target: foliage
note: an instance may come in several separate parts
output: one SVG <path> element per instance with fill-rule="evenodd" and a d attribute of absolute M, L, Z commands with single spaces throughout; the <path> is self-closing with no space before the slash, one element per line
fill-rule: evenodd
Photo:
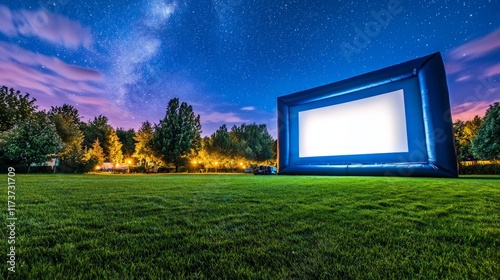
<path fill-rule="evenodd" d="M 455 140 L 455 145 L 457 153 L 457 157 L 460 159 L 468 159 L 475 158 L 471 149 L 473 140 L 476 136 L 480 126 L 483 122 L 482 118 L 476 115 L 472 120 L 465 121 L 458 120 L 453 124 Z"/>
<path fill-rule="evenodd" d="M 205 152 L 211 156 L 211 164 L 216 162 L 222 166 L 228 164 L 227 161 L 233 158 L 233 145 L 232 140 L 228 132 L 226 125 L 224 124 L 212 134 L 210 138 L 204 140 L 204 145 L 201 146 L 207 151 Z"/>
<path fill-rule="evenodd" d="M 12 160 L 21 159 L 26 162 L 29 171 L 31 164 L 43 164 L 49 159 L 49 155 L 59 153 L 63 148 L 63 144 L 58 134 L 55 126 L 44 112 L 37 112 L 32 114 L 32 116 L 21 122 L 9 131 L 5 132 L 6 134 L 3 138 L 5 142 L 2 148 L 6 156 Z"/>
<path fill-rule="evenodd" d="M 500 273 L 500 219 L 500 193 L 498 177 L 468 177 L 464 179 L 422 178 L 352 177 L 209 175 L 51 175 L 48 181 L 46 175 L 20 175 L 15 180 L 22 183 L 16 193 L 22 200 L 22 218 L 19 225 L 21 241 L 16 274 L 9 273 L 4 261 L 0 278 L 11 279 L 495 279 Z M 6 205 L 7 196 L 0 196 L 0 204 Z"/>
<path fill-rule="evenodd" d="M 48 116 L 55 125 L 58 134 L 64 144 L 64 150 L 59 154 L 60 162 L 60 171 L 65 172 L 72 172 L 81 173 L 86 171 L 86 163 L 84 160 L 84 151 L 82 145 L 84 140 L 84 136 L 80 129 L 81 123 L 80 118 L 81 118 L 77 109 L 70 105 L 65 104 L 62 106 L 52 106 L 50 111 L 48 112 Z"/>
<path fill-rule="evenodd" d="M 83 141 L 83 134 L 81 136 L 75 139 L 71 142 L 65 144 L 64 150 L 59 154 L 60 160 L 60 170 L 64 172 L 70 172 L 82 173 L 87 171 L 85 167 L 86 163 L 84 159 L 84 152 L 81 145 Z"/>
<path fill-rule="evenodd" d="M 460 164 L 459 169 L 459 174 L 462 175 L 500 175 L 500 163 L 491 163 L 489 164 L 474 164 L 470 165 Z"/>
<path fill-rule="evenodd" d="M 90 149 L 88 149 L 84 156 L 84 161 L 93 163 L 95 167 L 95 165 L 99 165 L 103 163 L 104 163 L 105 159 L 104 151 L 103 150 L 100 143 L 99 138 L 96 138 Z"/>
<path fill-rule="evenodd" d="M 275 141 L 267 131 L 266 125 L 262 124 L 258 125 L 254 123 L 249 125 L 243 124 L 240 126 L 235 126 L 228 132 L 226 125 L 223 125 L 208 138 L 204 138 L 203 142 L 204 158 L 210 158 L 211 163 L 218 162 L 220 166 L 233 168 L 243 161 L 247 163 L 261 163 L 267 161 L 273 162 L 276 154 L 276 148 Z"/>
<path fill-rule="evenodd" d="M 258 125 L 255 123 L 249 125 L 243 124 L 239 127 L 233 126 L 230 133 L 236 148 L 234 153 L 250 161 L 257 162 L 262 162 L 272 160 L 274 155 L 273 146 L 274 140 L 268 132 L 265 124 Z"/>
<path fill-rule="evenodd" d="M 200 169 L 204 169 L 208 171 L 213 169 L 212 168 L 218 167 L 214 164 L 217 162 L 218 163 L 221 159 L 214 154 L 209 152 L 211 143 L 211 138 L 207 136 L 206 136 L 201 139 L 201 148 L 197 156 L 194 160 L 197 160 L 198 162 L 195 167 L 199 168 Z"/>
<path fill-rule="evenodd" d="M 155 154 L 155 152 L 152 146 L 152 140 L 154 131 L 152 125 L 148 120 L 142 123 L 141 127 L 135 135 L 134 139 L 136 142 L 135 146 L 135 150 L 133 156 L 139 160 L 139 162 L 143 163 L 146 169 L 148 162 L 157 162 L 161 161 Z"/>
<path fill-rule="evenodd" d="M 114 163 L 123 163 L 122 144 L 115 131 L 113 129 L 108 133 L 107 138 L 107 148 L 108 146 L 107 160 Z"/>
<path fill-rule="evenodd" d="M 135 143 L 134 139 L 135 135 L 135 131 L 133 128 L 128 130 L 126 130 L 122 128 L 118 128 L 116 131 L 116 134 L 122 144 L 122 153 L 124 157 L 128 158 L 132 156 L 135 150 Z"/>
<path fill-rule="evenodd" d="M 59 114 L 54 115 L 49 115 L 50 119 L 55 126 L 57 133 L 61 139 L 64 144 L 68 144 L 73 142 L 81 138 L 83 142 L 83 135 L 79 128 L 79 126 L 75 123 L 73 121 L 70 117 Z"/>
<path fill-rule="evenodd" d="M 107 145 L 108 144 L 107 140 L 107 136 L 113 129 L 108 123 L 108 118 L 100 114 L 91 121 L 90 120 L 86 123 L 81 123 L 81 130 L 84 135 L 84 139 L 83 146 L 89 148 L 93 145 L 95 139 L 98 139 L 101 144 L 104 151 L 105 155 L 109 155 L 109 149 Z"/>
<path fill-rule="evenodd" d="M 174 165 L 177 172 L 179 167 L 186 164 L 189 156 L 197 154 L 201 147 L 201 130 L 200 115 L 195 116 L 192 107 L 183 101 L 179 107 L 179 98 L 174 98 L 169 101 L 165 117 L 159 124 L 155 125 L 155 129 L 152 140 L 153 147 L 165 163 Z"/>
<path fill-rule="evenodd" d="M 16 91 L 12 88 L 8 88 L 3 85 L 0 89 L 0 132 L 6 131 L 12 128 L 17 124 L 28 119 L 36 110 L 37 106 L 33 104 L 35 103 L 36 99 L 30 99 L 29 93 L 22 95 L 20 91 Z"/>
<path fill-rule="evenodd" d="M 477 133 L 477 137 L 474 138 L 472 142 L 472 150 L 474 154 L 479 158 L 486 159 L 500 159 L 500 103 L 497 102 L 492 105 L 491 104 L 489 108 L 486 112 L 483 123 L 481 125 Z"/>
<path fill-rule="evenodd" d="M 51 106 L 51 108 L 49 112 L 48 111 L 49 116 L 56 115 L 61 115 L 66 117 L 70 119 L 74 124 L 79 125 L 81 124 L 81 117 L 78 110 L 73 106 L 68 104 L 64 104 L 61 106 Z"/>
<path fill-rule="evenodd" d="M 277 163 L 278 151 L 278 143 L 276 138 L 273 142 L 272 148 L 273 154 L 272 160 L 269 160 L 273 163 L 271 164 L 274 165 Z"/>

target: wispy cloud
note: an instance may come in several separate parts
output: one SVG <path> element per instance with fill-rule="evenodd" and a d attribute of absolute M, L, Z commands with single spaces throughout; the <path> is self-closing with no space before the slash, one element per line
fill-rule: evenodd
<path fill-rule="evenodd" d="M 256 108 L 253 106 L 249 106 L 241 108 L 241 110 L 246 111 L 254 111 Z"/>
<path fill-rule="evenodd" d="M 50 57 L 32 52 L 11 44 L 0 42 L 0 83 L 13 87 L 19 87 L 31 89 L 50 95 L 54 95 L 57 91 L 76 93 L 97 93 L 103 90 L 95 85 L 103 81 L 103 76 L 97 71 L 90 69 L 68 64 L 55 57 Z"/>
<path fill-rule="evenodd" d="M 217 112 L 212 112 L 210 113 L 201 113 L 201 119 L 202 123 L 222 123 L 220 124 L 227 123 L 245 123 L 250 121 L 248 120 L 243 119 L 232 112 L 225 113 Z"/>
<path fill-rule="evenodd" d="M 457 74 L 461 75 L 469 70 L 480 60 L 485 59 L 482 63 L 488 65 L 492 61 L 485 58 L 498 51 L 500 51 L 500 28 L 487 35 L 464 44 L 450 51 L 447 56 L 446 70 L 449 75 Z M 490 77 L 497 74 L 500 66 L 497 65 L 493 72 L 489 66 L 487 70 L 481 73 L 482 77 Z M 455 81 L 465 80 L 460 75 Z"/>
<path fill-rule="evenodd" d="M 484 117 L 486 111 L 492 103 L 486 101 L 482 101 L 480 102 L 468 102 L 461 104 L 455 106 L 451 108 L 452 112 L 453 119 L 454 121 L 459 120 L 468 120 L 472 119 L 477 115 L 481 117 Z"/>
<path fill-rule="evenodd" d="M 494 65 L 490 67 L 489 67 L 484 71 L 485 77 L 492 77 L 500 74 L 500 63 L 498 63 Z"/>
<path fill-rule="evenodd" d="M 82 46 L 89 48 L 92 44 L 92 39 L 90 31 L 79 23 L 59 14 L 54 14 L 44 9 L 33 11 L 26 10 L 12 11 L 7 6 L 0 5 L 0 17 L 2 21 L 0 24 L 0 32 L 9 37 L 13 37 L 21 35 L 27 37 L 37 37 L 47 41 L 53 44 L 62 45 L 68 48 L 76 49 Z"/>
<path fill-rule="evenodd" d="M 40 109 L 48 109 L 52 106 L 61 105 L 65 103 L 76 105 L 82 116 L 92 117 L 101 113 L 113 119 L 112 124 L 127 127 L 132 127 L 134 123 L 130 113 L 122 109 L 112 102 L 103 88 L 104 78 L 100 72 L 75 65 L 68 64 L 57 58 L 43 55 L 26 50 L 18 46 L 0 42 L 0 85 L 11 87 L 24 92 L 28 92 L 36 99 Z"/>
<path fill-rule="evenodd" d="M 500 29 L 498 29 L 493 32 L 483 37 L 469 42 L 458 47 L 450 52 L 450 56 L 456 59 L 473 59 L 479 56 L 482 56 L 500 48 Z"/>
<path fill-rule="evenodd" d="M 498 100 L 498 95 L 500 92 L 500 86 L 497 81 L 500 73 L 500 65 L 498 62 L 498 54 L 500 51 L 500 28 L 482 37 L 470 41 L 450 51 L 445 57 L 447 76 L 449 83 L 450 95 L 452 107 L 453 119 L 459 119 L 466 120 L 472 118 L 476 115 L 483 115 L 489 105 Z"/>

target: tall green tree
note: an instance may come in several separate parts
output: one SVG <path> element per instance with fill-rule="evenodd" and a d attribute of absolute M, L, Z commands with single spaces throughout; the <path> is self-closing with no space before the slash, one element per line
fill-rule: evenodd
<path fill-rule="evenodd" d="M 480 158 L 485 159 L 491 159 L 496 160 L 500 158 L 500 103 L 497 102 L 490 106 L 485 115 L 484 120 L 479 129 L 476 136 L 472 142 L 472 150 L 475 155 Z"/>
<path fill-rule="evenodd" d="M 16 91 L 12 88 L 8 88 L 3 85 L 0 89 L 0 132 L 6 131 L 12 128 L 17 124 L 27 119 L 36 111 L 37 107 L 34 103 L 35 103 L 36 99 L 32 98 L 31 100 L 29 93 L 22 95 L 20 91 Z"/>
<path fill-rule="evenodd" d="M 189 156 L 197 153 L 201 147 L 201 129 L 200 116 L 194 114 L 192 107 L 183 101 L 179 106 L 179 98 L 174 98 L 169 101 L 164 119 L 159 122 L 155 127 L 155 131 L 152 139 L 153 147 L 166 164 L 170 164 L 174 165 L 177 173 L 179 167 L 186 164 Z"/>
<path fill-rule="evenodd" d="M 135 149 L 135 141 L 134 139 L 135 135 L 135 131 L 134 129 L 130 129 L 126 130 L 122 128 L 118 128 L 116 131 L 117 136 L 118 136 L 120 141 L 122 144 L 122 152 L 123 156 L 127 158 L 131 157 L 134 153 Z"/>
<path fill-rule="evenodd" d="M 110 161 L 116 163 L 123 163 L 122 144 L 119 138 L 114 130 L 111 130 L 107 136 L 107 141 L 108 153 L 106 158 Z"/>
<path fill-rule="evenodd" d="M 136 142 L 135 146 L 135 150 L 132 156 L 136 158 L 143 164 L 145 168 L 149 162 L 158 162 L 159 160 L 155 154 L 155 152 L 152 146 L 152 140 L 154 131 L 152 125 L 148 120 L 142 123 L 140 130 L 139 129 L 134 137 L 135 142 Z"/>
<path fill-rule="evenodd" d="M 48 160 L 51 154 L 58 154 L 63 148 L 63 144 L 58 134 L 55 126 L 44 112 L 36 112 L 30 117 L 21 122 L 5 133 L 4 137 L 2 137 L 5 142 L 3 144 L 2 149 L 6 156 L 12 160 L 20 159 L 26 162 L 29 174 L 32 163 L 42 164 Z"/>
<path fill-rule="evenodd" d="M 83 144 L 84 136 L 80 129 L 82 123 L 80 119 L 81 118 L 77 109 L 70 105 L 65 104 L 62 106 L 52 106 L 48 113 L 48 116 L 55 125 L 58 134 L 64 144 L 64 150 L 59 154 L 61 171 L 69 172 L 83 172 L 85 168 Z"/>

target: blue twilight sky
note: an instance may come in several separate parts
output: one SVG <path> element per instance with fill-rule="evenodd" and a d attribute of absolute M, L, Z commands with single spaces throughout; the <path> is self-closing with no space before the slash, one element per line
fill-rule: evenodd
<path fill-rule="evenodd" d="M 301 0 L 115 0 L 76 1 L 72 0 L 34 1 L 3 0 L 0 5 L 0 84 L 27 92 L 36 97 L 40 110 L 67 103 L 75 106 L 86 120 L 100 114 L 106 115 L 114 127 L 137 128 L 146 120 L 157 123 L 164 115 L 167 102 L 174 97 L 193 105 L 195 112 L 201 115 L 204 135 L 210 134 L 223 123 L 229 125 L 254 122 L 267 124 L 271 133 L 276 136 L 276 98 L 280 96 L 352 77 L 438 51 L 442 53 L 446 66 L 454 119 L 468 119 L 476 114 L 483 115 L 488 105 L 500 99 L 500 1 L 427 1 L 393 0 L 371 1 Z"/>

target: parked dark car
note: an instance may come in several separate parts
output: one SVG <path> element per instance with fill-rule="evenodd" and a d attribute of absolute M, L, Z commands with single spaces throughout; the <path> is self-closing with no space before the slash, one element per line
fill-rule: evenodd
<path fill-rule="evenodd" d="M 277 173 L 277 168 L 273 166 L 265 166 L 261 165 L 261 166 L 256 167 L 254 171 L 254 175 L 276 175 Z"/>

